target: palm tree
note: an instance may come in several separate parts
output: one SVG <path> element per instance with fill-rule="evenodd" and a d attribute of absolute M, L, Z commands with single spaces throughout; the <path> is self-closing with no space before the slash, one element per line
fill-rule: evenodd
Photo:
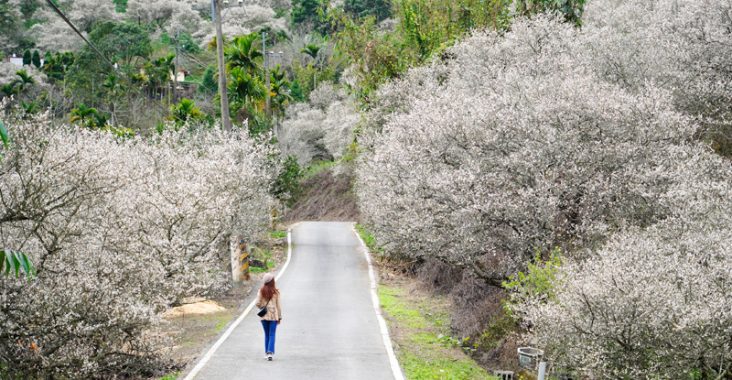
<path fill-rule="evenodd" d="M 40 109 L 40 108 L 37 102 L 33 101 L 28 102 L 22 101 L 20 103 L 21 107 L 23 110 L 25 115 L 28 115 L 37 113 Z"/>
<path fill-rule="evenodd" d="M 258 48 L 257 39 L 258 41 L 258 36 L 255 32 L 247 35 L 235 37 L 230 44 L 225 47 L 226 64 L 228 69 L 241 68 L 249 72 L 257 72 L 259 65 L 258 60 L 262 57 L 262 53 Z"/>
<path fill-rule="evenodd" d="M 1 87 L 0 85 L 0 91 L 6 96 L 8 97 L 19 94 L 19 89 L 17 85 L 18 83 L 17 81 L 13 81 L 13 82 L 5 84 L 4 83 Z"/>
<path fill-rule="evenodd" d="M 317 61 L 318 55 L 320 51 L 322 48 L 322 46 L 312 43 L 308 43 L 301 51 L 301 52 L 311 57 L 314 62 Z"/>
<path fill-rule="evenodd" d="M 20 81 L 19 83 L 21 88 L 21 91 L 28 86 L 33 84 L 36 82 L 33 78 L 27 71 L 23 69 L 16 72 L 16 75 L 19 77 Z"/>
<path fill-rule="evenodd" d="M 70 117 L 70 121 L 91 129 L 102 128 L 107 124 L 108 117 L 101 113 L 95 108 L 89 107 L 82 103 L 75 108 L 71 110 Z"/>
<path fill-rule="evenodd" d="M 171 79 L 171 74 L 174 73 L 175 67 L 174 61 L 175 57 L 173 53 L 150 62 L 145 65 L 145 70 L 149 80 L 149 84 L 152 91 L 155 92 L 159 89 L 162 89 Z"/>
<path fill-rule="evenodd" d="M 280 65 L 277 65 L 271 72 L 271 97 L 274 110 L 280 114 L 284 111 L 285 105 L 293 100 L 290 89 L 290 83 L 286 76 L 286 73 L 282 70 Z"/>
<path fill-rule="evenodd" d="M 313 43 L 309 43 L 300 52 L 304 53 L 312 58 L 312 65 L 316 67 L 316 69 L 319 67 L 318 58 L 319 53 L 323 46 Z M 316 80 L 317 70 L 313 74 L 313 90 L 316 86 L 317 78 Z"/>
<path fill-rule="evenodd" d="M 245 111 L 247 117 L 254 111 L 260 111 L 263 109 L 266 89 L 259 78 L 250 74 L 240 67 L 232 68 L 230 73 L 231 79 L 228 88 L 231 94 L 231 99 L 233 104 L 232 111 Z"/>
<path fill-rule="evenodd" d="M 171 106 L 169 120 L 174 121 L 177 126 L 183 125 L 189 120 L 193 121 L 205 119 L 205 114 L 196 106 L 194 101 L 184 98 L 177 104 Z"/>

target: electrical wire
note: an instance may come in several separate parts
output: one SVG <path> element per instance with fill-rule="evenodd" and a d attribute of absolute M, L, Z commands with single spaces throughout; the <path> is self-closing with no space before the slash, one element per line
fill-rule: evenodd
<path fill-rule="evenodd" d="M 104 61 L 108 63 L 113 70 L 118 73 L 118 69 L 107 57 L 103 55 L 99 49 L 86 38 L 66 16 L 54 3 L 53 0 L 46 0 L 47 3 L 75 32 L 78 36 L 84 40 L 88 46 L 100 56 Z"/>

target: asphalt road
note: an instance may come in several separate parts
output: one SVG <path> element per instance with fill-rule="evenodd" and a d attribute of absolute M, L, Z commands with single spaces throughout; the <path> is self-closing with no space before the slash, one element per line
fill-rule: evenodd
<path fill-rule="evenodd" d="M 196 375 L 195 379 L 279 379 L 294 380 L 317 379 L 342 379 L 365 380 L 394 379 L 371 297 L 368 265 L 350 223 L 308 222 L 298 224 L 292 231 L 293 250 L 290 264 L 277 284 L 281 292 L 282 322 L 278 328 L 276 339 L 276 354 L 273 362 L 264 360 L 263 331 L 254 308 L 219 347 Z"/>

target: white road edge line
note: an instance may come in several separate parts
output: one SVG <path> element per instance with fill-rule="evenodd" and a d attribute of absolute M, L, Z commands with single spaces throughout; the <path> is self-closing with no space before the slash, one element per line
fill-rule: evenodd
<path fill-rule="evenodd" d="M 383 342 L 385 346 L 390 363 L 393 375 L 395 380 L 403 380 L 405 379 L 393 349 L 392 343 L 386 323 L 382 313 L 377 293 L 377 286 L 376 279 L 369 250 L 365 243 L 361 238 L 354 224 L 352 227 L 353 232 L 358 239 L 361 245 L 368 264 L 369 272 L 371 298 L 381 332 Z"/>
<path fill-rule="evenodd" d="M 243 320 L 254 307 L 256 302 L 255 298 L 247 307 L 237 319 L 229 327 L 225 332 L 206 353 L 192 370 L 188 374 L 183 380 L 193 380 L 196 376 L 203 368 L 217 350 Z M 287 268 L 291 260 L 292 252 L 291 236 L 292 230 L 297 224 L 296 224 L 288 228 L 287 240 L 288 246 L 287 260 L 277 275 L 275 280 L 279 280 Z"/>

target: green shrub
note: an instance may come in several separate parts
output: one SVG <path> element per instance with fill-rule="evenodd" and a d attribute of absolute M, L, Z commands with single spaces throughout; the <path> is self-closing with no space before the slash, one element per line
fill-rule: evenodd
<path fill-rule="evenodd" d="M 550 252 L 549 257 L 545 262 L 542 258 L 541 252 L 537 251 L 533 263 L 528 263 L 526 272 L 519 272 L 511 277 L 510 281 L 504 281 L 502 286 L 511 293 L 509 300 L 505 305 L 507 310 L 512 310 L 512 304 L 522 304 L 531 299 L 547 299 L 551 300 L 555 299 L 555 291 L 557 284 L 559 269 L 563 262 L 561 249 L 557 247 Z"/>
<path fill-rule="evenodd" d="M 302 191 L 300 181 L 303 175 L 302 171 L 298 162 L 294 156 L 288 156 L 285 160 L 283 164 L 282 170 L 273 184 L 271 192 L 279 200 L 289 207 L 293 205 L 296 202 Z"/>

